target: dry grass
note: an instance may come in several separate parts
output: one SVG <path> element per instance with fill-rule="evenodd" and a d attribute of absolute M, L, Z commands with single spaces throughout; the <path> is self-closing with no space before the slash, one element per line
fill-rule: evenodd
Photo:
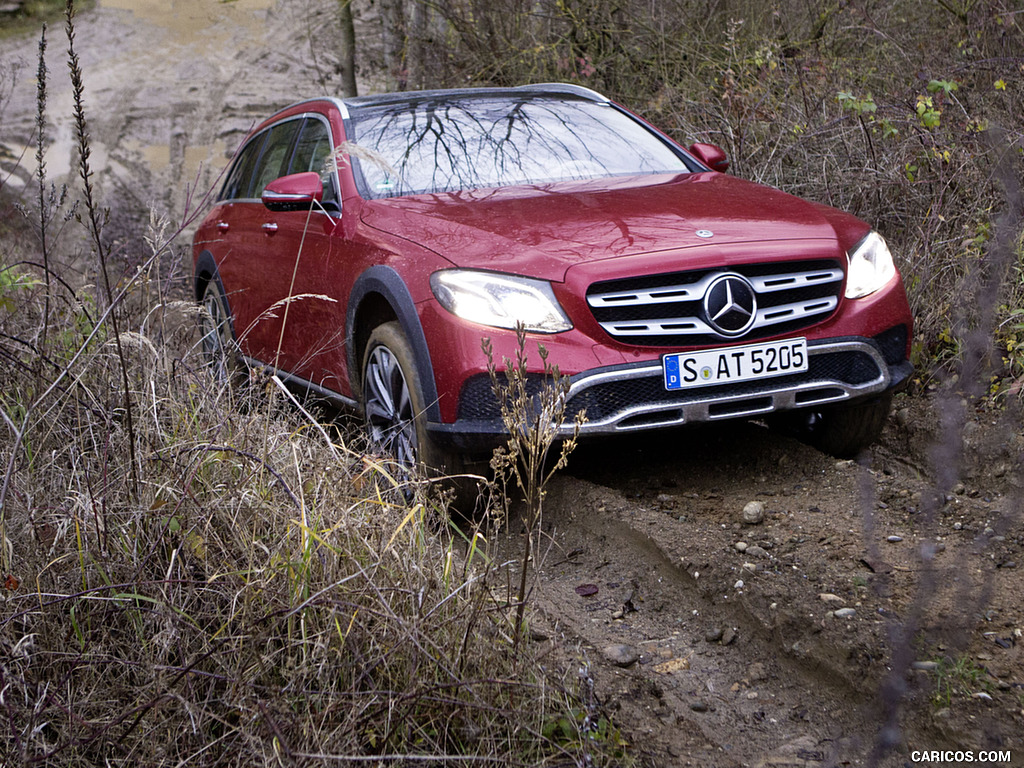
<path fill-rule="evenodd" d="M 400 487 L 386 462 L 351 448 L 343 431 L 315 420 L 273 379 L 258 379 L 242 392 L 213 380 L 201 356 L 184 250 L 167 222 L 152 219 L 145 254 L 112 250 L 98 201 L 88 198 L 84 237 L 76 239 L 75 209 L 39 173 L 39 199 L 0 241 L 0 413 L 4 437 L 0 442 L 0 723 L 0 765 L 111 766 L 407 764 L 602 765 L 621 757 L 621 741 L 590 727 L 600 720 L 583 682 L 542 668 L 528 643 L 517 650 L 510 574 L 490 559 L 486 538 L 449 526 L 442 501 Z M 76 122 L 83 148 L 89 141 L 84 109 Z M 82 177 L 88 179 L 88 151 L 82 153 Z"/>
<path fill-rule="evenodd" d="M 268 380 L 238 409 L 238 393 L 215 388 L 198 356 L 193 305 L 156 296 L 182 294 L 179 264 L 168 277 L 141 276 L 124 295 L 122 345 L 134 402 L 138 489 L 131 488 L 119 360 L 112 341 L 101 332 L 83 341 L 98 324 L 79 294 L 57 290 L 45 376 L 38 378 L 31 336 L 41 315 L 42 283 L 9 289 L 3 320 L 3 408 L 8 430 L 1 457 L 14 463 L 2 513 L 6 586 L 0 609 L 0 761 L 5 765 L 311 765 L 350 761 L 476 763 L 508 765 L 569 764 L 605 749 L 581 732 L 575 743 L 558 744 L 542 736 L 547 723 L 584 713 L 563 682 L 547 675 L 527 653 L 513 653 L 513 626 L 505 576 L 488 558 L 485 539 L 464 540 L 429 499 L 406 503 L 383 462 L 349 449 L 342 434 L 308 419 Z M 174 250 L 159 245 L 169 262 Z M 63 382 L 41 395 L 58 376 Z"/>

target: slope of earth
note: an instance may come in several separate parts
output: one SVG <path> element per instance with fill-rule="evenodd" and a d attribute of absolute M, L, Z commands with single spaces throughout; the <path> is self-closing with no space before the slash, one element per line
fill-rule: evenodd
<path fill-rule="evenodd" d="M 860 463 L 838 461 L 756 424 L 735 424 L 583 446 L 572 458 L 568 476 L 555 479 L 545 506 L 534 634 L 556 647 L 563 641 L 583 642 L 599 699 L 629 733 L 651 765 L 749 766 L 904 765 L 913 749 L 1009 750 L 1013 764 L 1024 764 L 1024 669 L 1021 654 L 1024 541 L 1020 527 L 1020 422 L 1006 414 L 966 413 L 958 400 L 903 398 L 882 445 Z M 959 410 L 967 421 L 963 432 L 943 436 L 937 413 Z M 507 542 L 511 557 L 519 545 L 515 536 Z"/>
<path fill-rule="evenodd" d="M 296 100 L 334 93 L 334 4 L 301 0 L 281 4 L 268 0 L 235 0 L 231 3 L 197 0 L 98 0 L 96 7 L 75 16 L 75 49 L 81 61 L 85 88 L 83 97 L 92 150 L 91 164 L 104 204 L 113 209 L 130 208 L 143 213 L 150 207 L 177 220 L 194 207 L 217 178 L 239 142 L 258 120 Z M 11 194 L 30 185 L 35 169 L 38 35 L 26 39 L 5 41 L 0 68 L 10 88 L 0 88 L 0 183 Z M 53 182 L 70 181 L 77 174 L 72 92 L 67 72 L 68 41 L 62 24 L 47 31 L 47 174 Z"/>

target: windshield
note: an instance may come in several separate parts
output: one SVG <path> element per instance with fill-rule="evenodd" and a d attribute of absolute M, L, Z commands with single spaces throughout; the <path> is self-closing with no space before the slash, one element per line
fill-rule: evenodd
<path fill-rule="evenodd" d="M 426 101 L 365 107 L 353 111 L 350 137 L 356 146 L 350 152 L 361 194 L 367 198 L 519 185 L 531 185 L 623 175 L 690 172 L 681 155 L 659 136 L 610 104 L 559 97 L 534 96 L 525 98 L 469 97 L 442 101 Z"/>

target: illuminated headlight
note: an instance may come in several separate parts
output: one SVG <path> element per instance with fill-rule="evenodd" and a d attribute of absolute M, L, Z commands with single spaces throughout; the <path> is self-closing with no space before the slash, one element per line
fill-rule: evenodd
<path fill-rule="evenodd" d="M 882 288 L 896 273 L 891 253 L 884 239 L 877 232 L 871 232 L 856 245 L 848 255 L 849 263 L 848 277 L 845 295 L 849 300 L 866 296 Z"/>
<path fill-rule="evenodd" d="M 572 325 L 560 307 L 548 282 L 510 275 L 466 270 L 443 270 L 431 275 L 430 282 L 432 290 L 437 299 L 448 311 L 463 319 L 491 327 L 514 329 L 520 321 L 529 332 L 556 333 L 571 329 Z"/>

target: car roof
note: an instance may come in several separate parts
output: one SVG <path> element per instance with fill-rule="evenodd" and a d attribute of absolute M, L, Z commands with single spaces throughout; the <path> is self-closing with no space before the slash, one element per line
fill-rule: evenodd
<path fill-rule="evenodd" d="M 448 101 L 466 97 L 498 97 L 549 96 L 558 95 L 574 97 L 600 103 L 608 103 L 609 99 L 591 89 L 568 83 L 543 83 L 510 87 L 483 87 L 394 92 L 342 99 L 345 105 L 354 110 L 367 107 L 427 101 Z"/>

